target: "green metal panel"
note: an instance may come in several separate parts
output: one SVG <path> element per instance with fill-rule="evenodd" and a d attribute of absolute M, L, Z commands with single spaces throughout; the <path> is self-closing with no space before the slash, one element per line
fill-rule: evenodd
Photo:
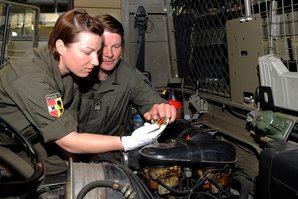
<path fill-rule="evenodd" d="M 246 102 L 250 101 L 246 99 L 254 98 L 255 89 L 259 86 L 258 74 L 257 70 L 258 64 L 258 58 L 264 54 L 264 49 L 262 37 L 262 31 L 261 18 L 259 14 L 256 14 L 246 18 L 239 18 L 227 21 L 226 25 L 227 39 L 228 52 L 229 64 L 230 76 L 231 98 L 232 101 L 241 103 Z"/>

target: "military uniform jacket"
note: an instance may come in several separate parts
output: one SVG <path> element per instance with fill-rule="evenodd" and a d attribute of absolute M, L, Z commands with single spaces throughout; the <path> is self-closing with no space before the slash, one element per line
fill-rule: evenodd
<path fill-rule="evenodd" d="M 30 50 L 22 57 L 16 60 L 12 60 L 4 65 L 0 71 L 0 107 L 1 117 L 16 129 L 30 139 L 37 136 L 33 134 L 38 133 L 39 138 L 37 142 L 45 144 L 63 137 L 69 133 L 77 129 L 77 124 L 76 111 L 68 108 L 70 104 L 74 102 L 74 89 L 73 78 L 70 76 L 61 76 L 58 64 L 49 50 L 45 47 Z M 45 147 L 41 150 L 45 153 L 43 157 L 54 155 L 46 161 L 54 165 L 59 162 L 59 158 Z"/>
<path fill-rule="evenodd" d="M 119 129 L 125 121 L 130 102 L 133 103 L 138 110 L 142 115 L 146 112 L 150 110 L 155 103 L 168 103 L 163 99 L 162 99 L 145 76 L 135 68 L 131 67 L 123 60 L 121 60 L 107 80 L 101 81 L 97 81 L 89 90 L 87 84 L 81 84 L 86 92 L 82 91 L 81 101 L 79 109 L 79 132 L 85 132 L 101 134 L 108 134 L 110 135 L 119 134 Z"/>

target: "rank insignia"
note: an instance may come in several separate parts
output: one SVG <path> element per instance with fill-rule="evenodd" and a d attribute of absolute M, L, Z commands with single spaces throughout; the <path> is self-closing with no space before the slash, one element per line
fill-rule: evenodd
<path fill-rule="evenodd" d="M 61 98 L 61 94 L 59 93 L 53 93 L 55 94 L 46 95 L 46 99 L 49 113 L 50 115 L 55 117 L 59 117 L 63 114 L 64 110 L 63 103 Z"/>

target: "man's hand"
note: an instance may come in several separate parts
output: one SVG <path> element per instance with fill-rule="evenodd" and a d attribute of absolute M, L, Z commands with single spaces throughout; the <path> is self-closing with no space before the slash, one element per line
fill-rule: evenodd
<path fill-rule="evenodd" d="M 167 120 L 163 122 L 163 124 L 156 123 L 152 124 L 149 123 L 145 123 L 144 126 L 140 127 L 133 132 L 131 136 L 123 136 L 121 140 L 125 151 L 133 150 L 133 149 L 144 146 L 151 143 L 153 140 L 157 139 L 160 134 L 164 131 L 168 123 L 168 118 Z"/>
<path fill-rule="evenodd" d="M 175 107 L 171 105 L 163 103 L 159 104 L 154 104 L 150 111 L 145 113 L 144 116 L 144 118 L 148 121 L 154 120 L 153 121 L 159 120 L 165 118 L 169 118 L 169 123 L 171 123 L 175 121 L 177 112 Z"/>

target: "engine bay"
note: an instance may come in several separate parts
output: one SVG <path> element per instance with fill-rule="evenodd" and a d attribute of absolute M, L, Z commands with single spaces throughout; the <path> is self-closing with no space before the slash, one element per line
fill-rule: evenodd
<path fill-rule="evenodd" d="M 69 159 L 67 173 L 60 176 L 56 176 L 51 179 L 43 175 L 44 170 L 42 162 L 26 140 L 5 123 L 1 122 L 1 133 L 7 133 L 7 144 L 10 139 L 10 145 L 2 145 L 0 149 L 5 149 L 6 153 L 1 153 L 1 173 L 0 194 L 1 198 L 18 199 L 45 198 L 61 199 L 106 198 L 121 198 L 176 199 L 186 199 L 197 198 L 201 199 L 228 198 L 232 199 L 277 198 L 286 195 L 290 198 L 294 198 L 296 188 L 295 181 L 291 173 L 296 172 L 295 163 L 294 157 L 298 149 L 297 145 L 283 142 L 270 142 L 266 149 L 262 151 L 258 157 L 250 151 L 248 146 L 230 139 L 223 133 L 200 122 L 192 122 L 182 119 L 178 119 L 173 123 L 168 125 L 160 137 L 151 144 L 141 148 L 127 152 L 117 152 L 96 155 L 87 161 L 76 161 Z M 20 156 L 12 146 L 24 146 L 24 156 Z M 8 156 L 23 159 L 21 165 L 14 164 L 21 161 L 9 160 Z M 31 173 L 21 172 L 22 168 Z M 287 168 L 280 171 L 280 167 Z M 260 171 L 255 171 L 256 167 Z"/>
<path fill-rule="evenodd" d="M 12 154 L 20 159 L 23 158 L 22 162 L 32 162 L 21 166 L 21 168 L 27 165 L 31 166 L 30 176 L 25 176 L 18 174 L 18 165 L 15 165 L 18 161 L 7 163 L 5 167 L 1 162 L 1 189 L 4 187 L 11 187 L 5 192 L 1 191 L 1 197 L 6 198 L 68 198 L 72 199 L 87 198 L 196 198 L 238 198 L 241 190 L 237 191 L 233 188 L 235 173 L 235 164 L 237 161 L 235 146 L 231 143 L 221 139 L 217 136 L 216 131 L 202 125 L 195 125 L 188 121 L 179 118 L 175 122 L 169 125 L 161 136 L 151 144 L 141 148 L 128 152 L 103 154 L 92 157 L 92 160 L 83 162 L 77 162 L 70 159 L 68 163 L 69 167 L 66 175 L 62 177 L 56 177 L 51 181 L 42 175 L 43 169 L 42 162 L 39 161 L 38 154 L 33 153 L 34 149 L 22 138 L 14 140 L 17 133 L 3 122 L 1 132 L 5 132 L 12 141 L 16 142 L 12 145 L 15 146 L 21 141 L 27 144 L 33 155 L 25 157 L 21 157 L 9 147 L 10 152 L 5 154 Z M 0 160 L 5 160 L 3 153 Z M 12 190 L 18 188 L 18 193 Z M 28 183 L 26 187 L 20 185 Z M 247 195 L 250 192 L 246 190 Z"/>
<path fill-rule="evenodd" d="M 81 198 L 81 192 L 88 198 L 102 197 L 111 198 L 143 198 L 207 198 L 249 198 L 250 194 L 253 194 L 253 182 L 241 169 L 236 167 L 237 158 L 235 145 L 223 139 L 218 135 L 216 130 L 211 129 L 203 125 L 198 126 L 185 120 L 180 119 L 168 126 L 163 134 L 153 143 L 137 150 L 126 152 L 115 158 L 100 156 L 95 157 L 92 163 L 73 162 L 72 175 L 74 179 L 71 185 L 72 189 L 67 191 L 67 193 L 72 193 L 72 197 L 66 198 Z M 122 191 L 116 191 L 108 188 L 84 191 L 88 184 L 98 180 L 110 182 L 115 181 L 119 182 L 123 188 Z M 95 166 L 97 171 L 104 171 L 100 174 L 86 175 L 84 171 L 92 169 L 94 171 Z M 93 179 L 96 175 L 101 179 Z M 83 180 L 85 185 L 80 184 Z M 93 184 L 93 189 L 97 186 Z"/>

